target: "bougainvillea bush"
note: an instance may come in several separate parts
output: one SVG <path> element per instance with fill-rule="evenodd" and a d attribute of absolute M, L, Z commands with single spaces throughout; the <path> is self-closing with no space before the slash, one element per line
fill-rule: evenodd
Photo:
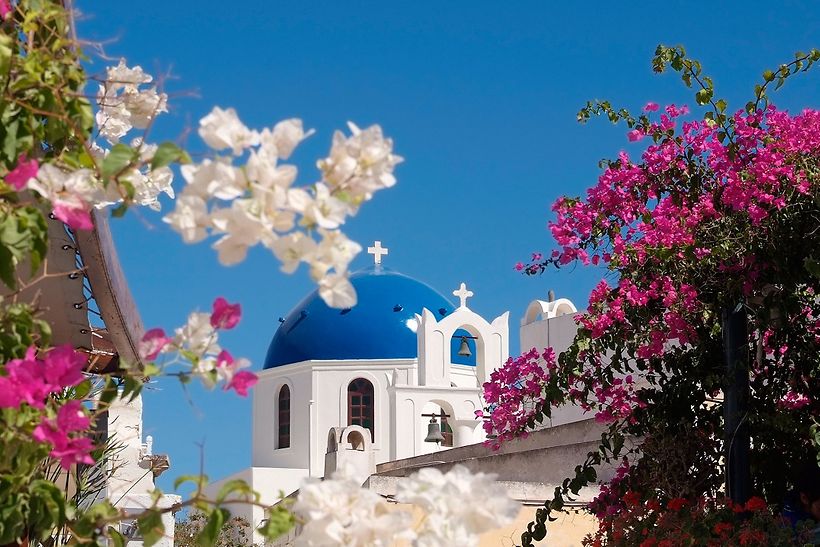
<path fill-rule="evenodd" d="M 584 196 L 558 198 L 549 227 L 558 248 L 516 268 L 532 276 L 577 263 L 605 268 L 609 274 L 592 290 L 587 313 L 577 316 L 579 330 L 572 346 L 556 360 L 541 348 L 511 361 L 484 387 L 489 399 L 503 402 L 487 409 L 486 430 L 502 441 L 525 433 L 549 416 L 553 407 L 573 402 L 607 425 L 599 451 L 591 454 L 564 483 L 521 539 L 526 545 L 543 538 L 550 510 L 560 510 L 565 499 L 596 480 L 596 467 L 604 461 L 615 462 L 629 452 L 615 479 L 644 500 L 654 499 L 662 505 L 679 498 L 694 504 L 721 496 L 724 474 L 723 392 L 727 383 L 722 336 L 724 311 L 746 310 L 751 398 L 745 420 L 751 436 L 751 490 L 777 511 L 796 479 L 790 473 L 820 453 L 820 238 L 820 112 L 810 108 L 794 112 L 779 109 L 766 98 L 771 89 L 820 60 L 820 50 L 797 54 L 793 61 L 766 73 L 749 104 L 734 110 L 714 96 L 712 81 L 682 49 L 659 46 L 652 64 L 659 73 L 670 67 L 681 75 L 686 85 L 696 87 L 697 112 L 681 105 L 648 103 L 637 116 L 604 102 L 591 102 L 578 114 L 581 122 L 599 114 L 625 126 L 624 143 L 635 143 L 612 159 L 602 162 L 603 174 Z M 598 541 L 620 544 L 609 526 L 622 510 L 621 493 L 607 497 L 608 484 L 596 502 L 614 504 Z"/>

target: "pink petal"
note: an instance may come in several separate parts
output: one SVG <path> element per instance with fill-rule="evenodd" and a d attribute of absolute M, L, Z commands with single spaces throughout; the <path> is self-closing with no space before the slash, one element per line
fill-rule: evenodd
<path fill-rule="evenodd" d="M 92 220 L 89 211 L 82 207 L 73 206 L 63 203 L 57 203 L 54 207 L 53 212 L 56 218 L 62 221 L 71 228 L 77 230 L 91 230 L 93 226 Z"/>
<path fill-rule="evenodd" d="M 230 304 L 222 297 L 217 297 L 213 304 L 213 311 L 210 319 L 210 323 L 212 327 L 220 329 L 231 329 L 237 325 L 241 316 L 241 308 L 240 304 Z"/>
<path fill-rule="evenodd" d="M 258 378 L 254 373 L 246 371 L 241 371 L 236 373 L 230 383 L 225 386 L 225 390 L 234 389 L 241 397 L 246 397 L 250 388 L 258 382 Z"/>
<path fill-rule="evenodd" d="M 26 161 L 24 155 L 21 155 L 18 160 L 17 166 L 5 176 L 5 181 L 18 191 L 22 190 L 26 185 L 29 180 L 37 177 L 39 166 L 37 160 L 33 159 Z M 5 13 L 2 0 L 0 0 L 0 17 L 4 18 L 8 12 L 7 3 Z"/>
<path fill-rule="evenodd" d="M 145 360 L 152 361 L 156 359 L 158 355 L 164 351 L 167 346 L 171 343 L 172 339 L 167 337 L 163 329 L 159 328 L 155 328 L 147 331 L 142 338 L 139 348 L 140 356 Z"/>

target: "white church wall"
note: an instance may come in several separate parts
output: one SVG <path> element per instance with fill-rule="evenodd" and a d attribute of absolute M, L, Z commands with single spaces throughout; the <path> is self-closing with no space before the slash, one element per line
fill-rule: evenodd
<path fill-rule="evenodd" d="M 309 419 L 311 394 L 313 390 L 311 366 L 308 362 L 265 370 L 258 374 L 259 381 L 252 392 L 253 402 L 252 430 L 253 434 L 252 465 L 259 467 L 288 468 L 304 468 L 309 458 Z M 283 385 L 288 385 L 290 392 L 290 446 L 285 448 L 278 447 L 278 403 L 280 391 Z"/>
<path fill-rule="evenodd" d="M 454 364 L 450 364 L 450 376 L 451 384 L 453 384 L 457 387 L 464 387 L 471 388 L 480 387 L 476 373 L 476 366 Z"/>
<path fill-rule="evenodd" d="M 372 383 L 374 391 L 374 435 L 372 441 L 373 453 L 377 464 L 388 460 L 390 456 L 390 404 L 387 390 L 393 380 L 394 370 L 398 370 L 398 375 L 407 377 L 415 361 L 407 358 L 394 360 L 372 360 L 318 361 L 313 362 L 313 372 L 315 380 L 313 423 L 311 429 L 311 443 L 318 448 L 311 451 L 311 475 L 321 476 L 324 469 L 324 458 L 327 448 L 327 434 L 331 427 L 343 427 L 348 425 L 348 386 L 354 379 L 363 378 Z"/>
<path fill-rule="evenodd" d="M 414 386 L 395 386 L 390 389 L 390 398 L 393 403 L 394 412 L 392 420 L 393 434 L 390 460 L 402 459 L 439 450 L 434 443 L 424 443 L 429 419 L 421 415 L 442 407 L 451 417 L 448 420 L 454 431 L 454 446 L 464 446 L 485 440 L 479 422 L 475 417 L 475 411 L 481 407 L 480 389 L 473 388 Z"/>
<path fill-rule="evenodd" d="M 571 346 L 577 331 L 577 325 L 574 318 L 578 311 L 571 301 L 562 298 L 551 302 L 536 300 L 530 303 L 522 319 L 519 334 L 522 353 L 534 348 L 541 352 L 546 348 L 551 347 L 558 356 Z M 542 427 L 551 427 L 584 420 L 590 417 L 584 410 L 574 404 L 553 408 L 551 420 L 544 423 Z"/>

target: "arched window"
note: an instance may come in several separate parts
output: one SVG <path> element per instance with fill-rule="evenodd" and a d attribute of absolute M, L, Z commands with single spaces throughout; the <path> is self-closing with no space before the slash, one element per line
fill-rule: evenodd
<path fill-rule="evenodd" d="M 288 385 L 283 385 L 280 389 L 278 399 L 278 419 L 277 423 L 278 431 L 278 437 L 277 448 L 286 448 L 290 447 L 290 390 Z"/>
<path fill-rule="evenodd" d="M 375 439 L 374 432 L 374 389 L 371 382 L 362 378 L 357 378 L 350 383 L 348 387 L 348 425 L 358 425 L 370 431 L 371 437 Z"/>

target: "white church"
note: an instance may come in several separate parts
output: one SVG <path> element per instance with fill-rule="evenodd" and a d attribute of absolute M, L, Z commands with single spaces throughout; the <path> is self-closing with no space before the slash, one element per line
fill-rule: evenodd
<path fill-rule="evenodd" d="M 426 455 L 440 465 L 445 460 L 476 459 L 467 453 L 488 451 L 481 443 L 487 438 L 475 412 L 484 408 L 481 385 L 509 358 L 509 311 L 489 321 L 470 309 L 468 299 L 474 295 L 463 283 L 452 294 L 459 300 L 457 305 L 428 285 L 383 266 L 381 257 L 389 252 L 378 241 L 367 250 L 374 257 L 374 266 L 350 275 L 359 300 L 352 309 L 331 309 L 314 290 L 283 317 L 271 343 L 258 382 L 252 391 L 252 466 L 210 486 L 216 492 L 226 479 L 241 478 L 263 495 L 263 502 L 271 503 L 296 491 L 304 478 L 329 476 L 338 466 L 352 464 L 363 477 L 376 476 L 380 469 L 395 471 L 405 461 L 411 463 Z M 567 347 L 575 333 L 575 306 L 567 299 L 534 300 L 526 310 L 520 324 L 521 348 L 553 346 L 558 352 Z M 237 506 L 233 511 L 257 526 L 263 517 L 260 508 Z M 586 420 L 574 409 L 550 425 Z"/>

